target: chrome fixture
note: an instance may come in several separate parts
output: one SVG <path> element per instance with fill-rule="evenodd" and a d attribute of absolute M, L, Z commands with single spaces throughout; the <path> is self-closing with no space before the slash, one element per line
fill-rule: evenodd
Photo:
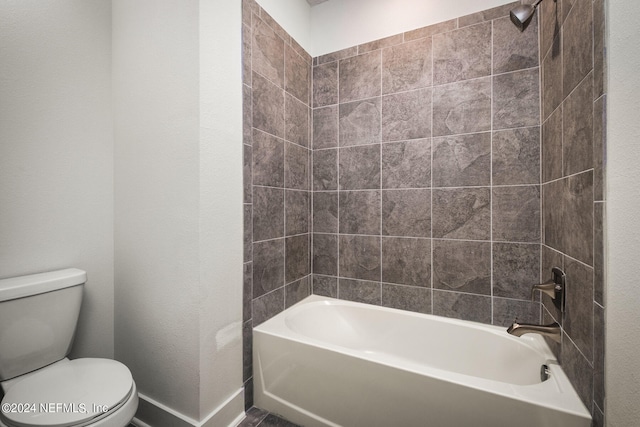
<path fill-rule="evenodd" d="M 535 292 L 539 291 L 547 295 L 552 298 L 554 305 L 562 312 L 564 310 L 566 275 L 559 267 L 552 267 L 553 278 L 550 280 L 541 284 L 532 286 L 531 297 L 532 302 L 535 297 Z"/>
<path fill-rule="evenodd" d="M 552 298 L 554 305 L 562 312 L 564 310 L 566 275 L 559 267 L 552 267 L 553 279 L 538 285 L 532 286 L 531 299 L 534 300 L 536 291 L 540 291 Z M 516 318 L 511 326 L 506 330 L 510 334 L 519 337 L 527 333 L 537 333 L 547 337 L 557 342 L 561 342 L 561 327 L 557 322 L 547 325 L 523 324 L 519 324 Z"/>
<path fill-rule="evenodd" d="M 538 6 L 543 0 L 538 0 L 531 4 L 525 4 L 517 6 L 510 11 L 510 16 L 511 20 L 518 28 L 522 32 L 526 29 L 530 22 Z M 553 1 L 557 3 L 557 0 Z"/>
<path fill-rule="evenodd" d="M 507 329 L 507 332 L 512 335 L 519 337 L 527 333 L 536 333 L 547 337 L 559 343 L 561 342 L 561 330 L 560 326 L 557 322 L 547 325 L 521 324 L 517 323 L 517 318 L 512 325 Z"/>

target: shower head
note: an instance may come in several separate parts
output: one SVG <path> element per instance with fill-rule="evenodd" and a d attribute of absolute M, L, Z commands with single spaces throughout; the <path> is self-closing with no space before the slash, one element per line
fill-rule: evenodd
<path fill-rule="evenodd" d="M 538 0 L 532 4 L 523 4 L 516 7 L 510 11 L 510 16 L 511 20 L 518 28 L 521 32 L 525 30 L 531 21 L 537 7 L 541 2 L 543 0 Z"/>

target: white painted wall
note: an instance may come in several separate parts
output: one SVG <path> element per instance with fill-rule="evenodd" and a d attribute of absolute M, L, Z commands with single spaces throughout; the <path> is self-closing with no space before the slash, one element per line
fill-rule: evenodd
<path fill-rule="evenodd" d="M 639 2 L 610 0 L 608 4 L 608 52 L 609 84 L 608 88 L 607 177 L 607 217 L 606 224 L 608 245 L 606 311 L 606 408 L 607 425 L 612 427 L 637 425 L 640 415 L 638 400 L 640 393 L 640 317 L 638 309 L 640 305 L 640 287 L 637 282 L 640 275 L 640 227 L 638 223 L 638 212 L 640 208 L 640 177 L 638 166 L 640 162 L 640 121 L 638 116 L 640 93 L 640 47 L 638 43 L 640 32 L 636 18 L 640 12 Z"/>
<path fill-rule="evenodd" d="M 309 6 L 306 0 L 257 0 L 258 4 L 272 16 L 292 37 L 314 57 L 392 35 L 448 20 L 512 2 L 512 0 L 396 0 L 391 2 L 387 0 L 331 0 L 313 7 Z"/>
<path fill-rule="evenodd" d="M 226 411 L 234 416 L 244 412 L 242 388 L 242 320 L 243 266 L 243 193 L 242 74 L 241 1 L 200 0 L 200 230 L 200 415 L 204 419 L 231 396 L 237 396 L 227 406 Z M 233 418 L 227 419 L 221 410 L 210 422 L 212 426 L 229 425 Z"/>
<path fill-rule="evenodd" d="M 313 46 L 311 28 L 311 11 L 313 10 L 309 5 L 306 0 L 257 0 L 257 3 L 273 17 L 298 43 L 306 49 L 308 53 L 312 53 L 309 49 Z"/>
<path fill-rule="evenodd" d="M 9 0 L 0 2 L 0 272 L 2 278 L 75 266 L 87 271 L 88 278 L 72 357 L 85 356 L 113 357 L 113 138 L 111 104 L 111 4 L 100 0 Z"/>
<path fill-rule="evenodd" d="M 141 393 L 191 418 L 199 418 L 199 302 L 199 127 L 199 10 L 198 3 L 179 0 L 113 0 L 113 84 L 115 123 L 115 356 L 130 368 Z"/>
<path fill-rule="evenodd" d="M 241 316 L 242 286 L 242 158 L 241 1 L 201 0 L 197 3 L 178 0 L 113 0 L 114 103 L 115 107 L 115 314 L 115 356 L 130 367 L 141 392 L 156 407 L 162 406 L 168 416 L 159 425 L 173 425 L 176 416 L 188 425 L 204 420 L 210 425 L 226 425 L 243 412 Z"/>

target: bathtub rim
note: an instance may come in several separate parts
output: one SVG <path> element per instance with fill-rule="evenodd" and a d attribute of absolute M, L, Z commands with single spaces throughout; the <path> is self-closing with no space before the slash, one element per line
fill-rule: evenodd
<path fill-rule="evenodd" d="M 507 334 L 504 327 L 465 320 L 414 312 L 376 305 L 316 295 L 310 295 L 257 326 L 253 328 L 254 340 L 256 334 L 263 334 L 328 351 L 332 351 L 351 357 L 416 374 L 429 376 L 439 380 L 448 382 L 504 397 L 531 403 L 531 399 L 535 397 L 535 404 L 552 410 L 556 410 L 591 419 L 591 413 L 582 402 L 559 363 L 542 336 L 531 334 L 525 337 L 516 337 Z M 546 381 L 527 385 L 518 385 L 445 370 L 435 367 L 421 365 L 397 358 L 380 358 L 380 354 L 372 355 L 302 334 L 291 329 L 286 323 L 286 317 L 303 310 L 309 305 L 352 305 L 374 310 L 379 310 L 411 317 L 425 318 L 438 322 L 448 323 L 487 331 L 508 340 L 512 340 L 537 352 L 544 356 L 544 362 L 549 368 L 550 376 Z M 260 360 L 257 347 L 254 343 L 253 349 L 254 361 L 254 375 L 261 385 L 265 383 L 261 375 Z"/>

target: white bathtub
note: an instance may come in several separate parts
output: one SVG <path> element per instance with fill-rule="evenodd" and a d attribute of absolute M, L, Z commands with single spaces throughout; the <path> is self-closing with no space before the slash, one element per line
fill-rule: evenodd
<path fill-rule="evenodd" d="M 543 339 L 533 333 L 517 338 L 506 333 L 505 328 L 385 308 L 315 296 L 311 296 L 255 328 L 253 333 L 254 395 L 255 405 L 304 426 L 385 427 L 425 426 L 442 427 L 513 427 L 590 427 L 591 418 Z M 550 377 L 543 383 L 539 377 L 542 364 L 549 365 Z"/>

